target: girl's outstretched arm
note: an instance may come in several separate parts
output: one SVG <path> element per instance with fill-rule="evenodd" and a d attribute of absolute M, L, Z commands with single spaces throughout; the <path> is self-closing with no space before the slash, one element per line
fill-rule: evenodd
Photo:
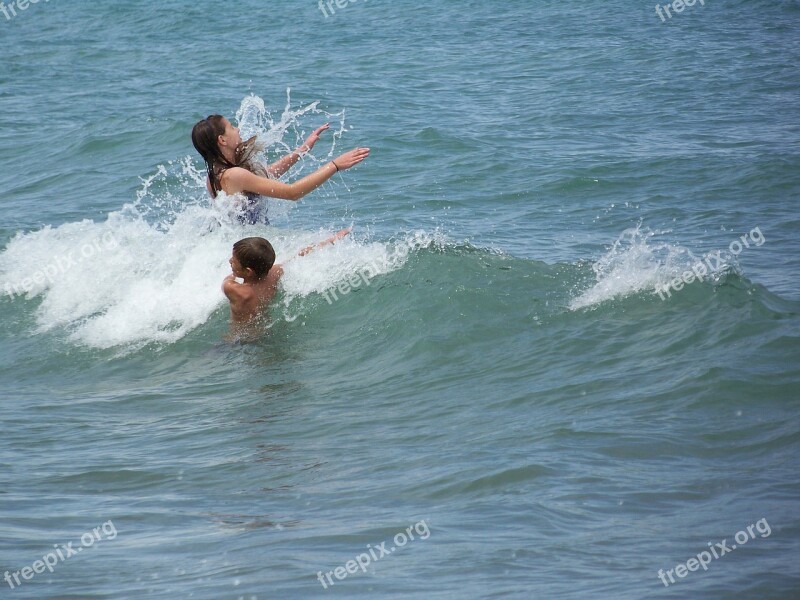
<path fill-rule="evenodd" d="M 280 159 L 267 167 L 267 171 L 271 177 L 279 178 L 285 173 L 306 153 L 310 151 L 319 139 L 321 134 L 331 126 L 327 123 L 316 129 L 306 140 L 301 146 L 288 155 Z"/>
<path fill-rule="evenodd" d="M 320 169 L 293 183 L 289 184 L 259 176 L 241 167 L 234 167 L 227 170 L 223 175 L 223 186 L 228 194 L 234 194 L 240 192 L 248 192 L 276 198 L 296 201 L 320 186 L 338 171 L 349 169 L 367 158 L 370 152 L 369 148 L 356 148 L 323 165 Z"/>

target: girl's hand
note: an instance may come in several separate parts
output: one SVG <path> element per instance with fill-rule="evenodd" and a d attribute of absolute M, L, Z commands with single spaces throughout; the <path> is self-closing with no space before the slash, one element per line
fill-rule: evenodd
<path fill-rule="evenodd" d="M 299 150 L 302 152 L 307 152 L 311 150 L 315 144 L 320 138 L 320 135 L 330 127 L 329 123 L 326 123 L 315 130 L 306 140 Z"/>
<path fill-rule="evenodd" d="M 340 171 L 348 169 L 358 164 L 367 158 L 370 152 L 370 148 L 356 148 L 341 155 L 334 160 L 334 164 Z"/>

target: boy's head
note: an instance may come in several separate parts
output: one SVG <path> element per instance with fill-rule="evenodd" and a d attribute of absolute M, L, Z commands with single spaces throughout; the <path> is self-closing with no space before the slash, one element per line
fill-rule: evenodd
<path fill-rule="evenodd" d="M 249 237 L 238 241 L 233 246 L 233 255 L 231 260 L 231 264 L 235 276 L 244 278 L 246 274 L 247 269 L 251 269 L 255 278 L 260 279 L 266 275 L 275 263 L 275 253 L 273 248 L 269 242 L 265 239 L 260 237 Z M 241 266 L 241 270 L 236 268 Z"/>

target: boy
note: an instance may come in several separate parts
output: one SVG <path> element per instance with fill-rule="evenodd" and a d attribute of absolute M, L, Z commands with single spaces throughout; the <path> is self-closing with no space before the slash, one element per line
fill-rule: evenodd
<path fill-rule="evenodd" d="M 222 290 L 230 302 L 231 316 L 233 325 L 243 325 L 255 320 L 261 310 L 269 304 L 277 290 L 279 279 L 284 272 L 281 264 L 274 265 L 275 253 L 271 245 L 266 239 L 259 237 L 248 237 L 234 243 L 232 255 L 229 261 L 233 272 L 223 280 Z M 299 252 L 297 256 L 304 256 L 314 249 L 333 243 L 350 233 L 350 227 L 340 231 L 330 238 L 319 243 L 305 248 Z M 243 279 L 244 283 L 237 283 L 236 278 Z"/>

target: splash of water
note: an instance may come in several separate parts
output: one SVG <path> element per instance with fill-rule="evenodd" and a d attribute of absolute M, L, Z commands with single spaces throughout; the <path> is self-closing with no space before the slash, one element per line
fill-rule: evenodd
<path fill-rule="evenodd" d="M 640 223 L 635 227 L 624 230 L 606 253 L 592 265 L 595 277 L 594 285 L 581 293 L 571 301 L 569 307 L 573 310 L 590 307 L 615 298 L 623 298 L 637 293 L 650 292 L 656 295 L 656 290 L 688 271 L 701 260 L 689 248 L 656 239 L 660 235 L 668 232 L 655 232 L 645 228 Z M 728 254 L 723 256 L 715 271 L 709 273 L 708 280 L 713 283 L 720 282 L 729 272 L 739 269 L 735 259 Z"/>
<path fill-rule="evenodd" d="M 286 230 L 265 226 L 240 226 L 219 203 L 210 202 L 205 189 L 205 172 L 189 156 L 159 166 L 152 175 L 144 179 L 134 201 L 111 213 L 103 223 L 84 220 L 16 235 L 0 254 L 0 297 L 12 298 L 34 307 L 37 333 L 60 329 L 72 343 L 97 348 L 123 347 L 130 350 L 152 343 L 171 344 L 207 323 L 216 313 L 222 329 L 227 318 L 226 301 L 219 285 L 230 270 L 228 263 L 233 242 L 252 234 L 268 238 L 274 245 L 279 262 L 294 255 L 300 248 L 324 238 L 331 233 Z M 341 283 L 369 264 L 384 273 L 402 266 L 408 253 L 400 250 L 426 243 L 413 234 L 388 243 L 368 242 L 355 237 L 288 263 L 283 284 L 286 305 Z M 260 97 L 247 96 L 236 114 L 243 131 L 264 137 L 270 148 L 292 148 L 303 135 L 300 120 L 316 113 L 339 117 L 339 126 L 328 151 L 334 152 L 336 140 L 344 131 L 344 111 L 334 116 L 319 110 L 316 102 L 298 109 L 291 109 L 287 91 L 287 104 L 278 120 L 273 119 Z"/>
<path fill-rule="evenodd" d="M 325 139 L 319 141 L 312 152 L 303 155 L 303 159 L 288 173 L 294 177 L 306 170 L 314 170 L 321 164 L 333 158 L 336 151 L 337 143 L 346 131 L 345 118 L 345 109 L 335 114 L 319 109 L 319 100 L 295 109 L 291 108 L 291 89 L 287 87 L 285 107 L 277 120 L 267 108 L 263 100 L 257 96 L 251 95 L 244 98 L 236 112 L 236 119 L 243 141 L 256 135 L 258 143 L 264 147 L 261 157 L 264 162 L 268 162 L 268 153 L 282 155 L 293 151 L 300 146 L 311 131 L 306 131 L 300 126 L 307 114 L 319 117 L 314 129 L 326 122 L 333 122 L 339 127 L 330 129 Z M 327 151 L 321 151 L 327 142 Z M 319 160 L 316 156 L 324 157 Z"/>

